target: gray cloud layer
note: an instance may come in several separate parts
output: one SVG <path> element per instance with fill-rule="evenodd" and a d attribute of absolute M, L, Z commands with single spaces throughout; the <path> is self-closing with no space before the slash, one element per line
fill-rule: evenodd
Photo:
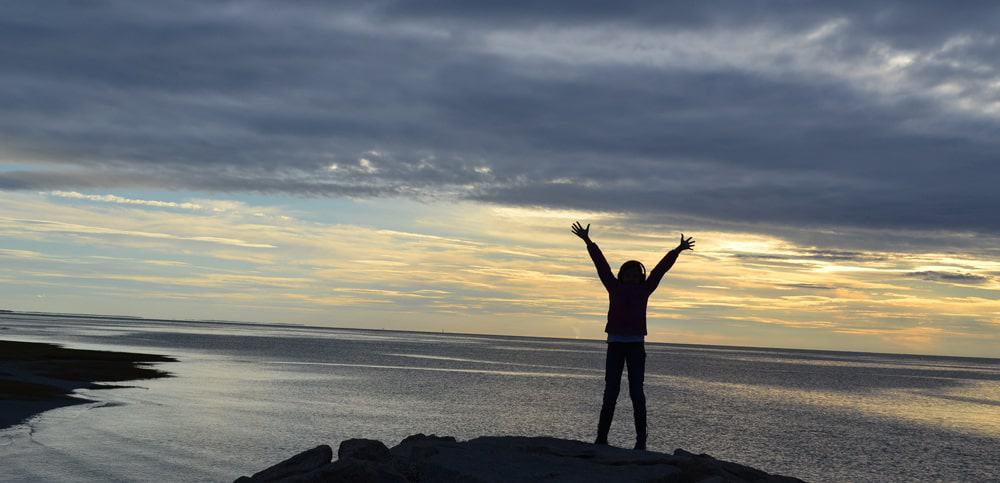
<path fill-rule="evenodd" d="M 126 2 L 7 3 L 0 7 L 0 159 L 19 167 L 0 171 L 0 189 L 73 189 L 123 187 L 274 192 L 330 196 L 450 196 L 507 203 L 624 211 L 646 216 L 685 214 L 707 219 L 798 226 L 966 230 L 987 234 L 999 232 L 1000 176 L 1000 10 L 995 3 L 897 2 L 738 2 L 691 5 L 660 2 L 337 2 Z"/>

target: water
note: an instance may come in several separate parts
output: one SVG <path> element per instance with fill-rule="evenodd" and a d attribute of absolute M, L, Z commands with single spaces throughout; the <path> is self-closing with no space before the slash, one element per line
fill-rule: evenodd
<path fill-rule="evenodd" d="M 80 392 L 95 403 L 52 410 L 23 425 L 0 431 L 0 481 L 229 481 L 321 443 L 336 444 L 350 437 L 377 438 L 390 445 L 417 431 L 467 439 L 482 435 L 546 435 L 592 441 L 603 387 L 603 342 L 590 341 L 329 329 L 301 327 L 0 314 L 0 339 L 66 343 L 73 347 L 172 354 L 181 361 L 160 365 L 177 377 L 138 382 L 136 388 Z M 648 344 L 646 385 L 650 426 L 650 449 L 664 451 L 682 448 L 813 481 L 998 481 L 1000 454 L 1000 360 L 656 344 Z M 611 436 L 612 444 L 631 446 L 633 435 L 631 407 L 624 384 Z"/>

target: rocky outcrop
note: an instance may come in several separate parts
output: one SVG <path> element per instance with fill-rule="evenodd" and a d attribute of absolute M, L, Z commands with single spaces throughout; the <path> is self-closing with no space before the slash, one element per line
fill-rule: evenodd
<path fill-rule="evenodd" d="M 670 454 L 647 451 L 639 451 L 548 437 L 483 437 L 460 442 L 451 437 L 418 434 L 406 438 L 391 450 L 377 440 L 355 439 L 344 441 L 340 446 L 337 460 L 331 462 L 332 449 L 324 445 L 302 453 L 248 477 L 238 478 L 238 483 L 280 482 L 284 483 L 329 482 L 462 482 L 466 483 L 519 482 L 591 482 L 595 481 L 689 483 L 766 482 L 771 483 L 802 482 L 796 478 L 770 474 L 754 468 L 714 458 L 706 454 L 696 455 L 679 449 Z"/>
<path fill-rule="evenodd" d="M 332 458 L 332 448 L 327 445 L 320 445 L 315 448 L 305 451 L 288 459 L 254 474 L 250 477 L 242 477 L 236 480 L 237 483 L 252 482 L 262 482 L 285 481 L 292 477 L 303 475 L 320 468 L 330 463 Z"/>

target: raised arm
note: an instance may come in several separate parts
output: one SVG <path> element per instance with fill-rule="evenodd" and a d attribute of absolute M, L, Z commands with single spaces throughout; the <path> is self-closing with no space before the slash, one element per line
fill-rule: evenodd
<path fill-rule="evenodd" d="M 600 279 L 605 288 L 610 291 L 613 284 L 616 280 L 606 259 L 597 244 L 590 239 L 589 234 L 589 223 L 585 229 L 577 221 L 572 227 L 572 231 L 578 236 L 586 242 L 588 251 L 597 270 Z"/>
<path fill-rule="evenodd" d="M 650 294 L 655 290 L 665 274 L 674 264 L 682 251 L 693 249 L 694 241 L 690 236 L 686 240 L 681 233 L 680 244 L 675 248 L 669 251 L 664 256 L 650 272 L 646 281 L 647 290 Z"/>

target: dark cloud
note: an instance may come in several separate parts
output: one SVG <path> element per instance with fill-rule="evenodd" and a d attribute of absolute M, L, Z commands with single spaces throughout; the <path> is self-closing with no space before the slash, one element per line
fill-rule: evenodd
<path fill-rule="evenodd" d="M 908 276 L 932 281 L 969 284 L 981 284 L 989 282 L 992 278 L 988 276 L 970 273 L 937 271 L 919 271 L 905 274 Z"/>
<path fill-rule="evenodd" d="M 1000 10 L 994 3 L 890 2 L 751 2 L 680 4 L 657 2 L 362 2 L 155 2 L 5 3 L 0 9 L 0 159 L 38 165 L 39 170 L 0 171 L 0 189 L 90 189 L 120 187 L 279 192 L 316 196 L 443 196 L 513 204 L 620 211 L 642 218 L 682 215 L 718 222 L 797 227 L 965 231 L 989 235 L 999 231 L 1000 119 L 1000 50 L 995 32 Z M 805 256 L 846 261 L 864 254 L 816 252 Z"/>
<path fill-rule="evenodd" d="M 861 262 L 882 261 L 886 259 L 885 255 L 870 253 L 845 250 L 827 249 L 809 249 L 804 252 L 812 259 L 835 261 L 850 261 Z"/>
<path fill-rule="evenodd" d="M 776 261 L 791 260 L 808 260 L 837 262 L 841 261 L 862 262 L 884 261 L 888 258 L 883 254 L 844 250 L 824 249 L 806 249 L 792 253 L 770 253 L 748 252 L 737 252 L 732 254 L 733 257 L 750 260 L 772 260 Z"/>
<path fill-rule="evenodd" d="M 837 287 L 833 285 L 810 283 L 789 283 L 787 284 L 781 284 L 782 287 L 786 287 L 793 288 L 811 290 L 833 290 L 837 288 Z"/>

